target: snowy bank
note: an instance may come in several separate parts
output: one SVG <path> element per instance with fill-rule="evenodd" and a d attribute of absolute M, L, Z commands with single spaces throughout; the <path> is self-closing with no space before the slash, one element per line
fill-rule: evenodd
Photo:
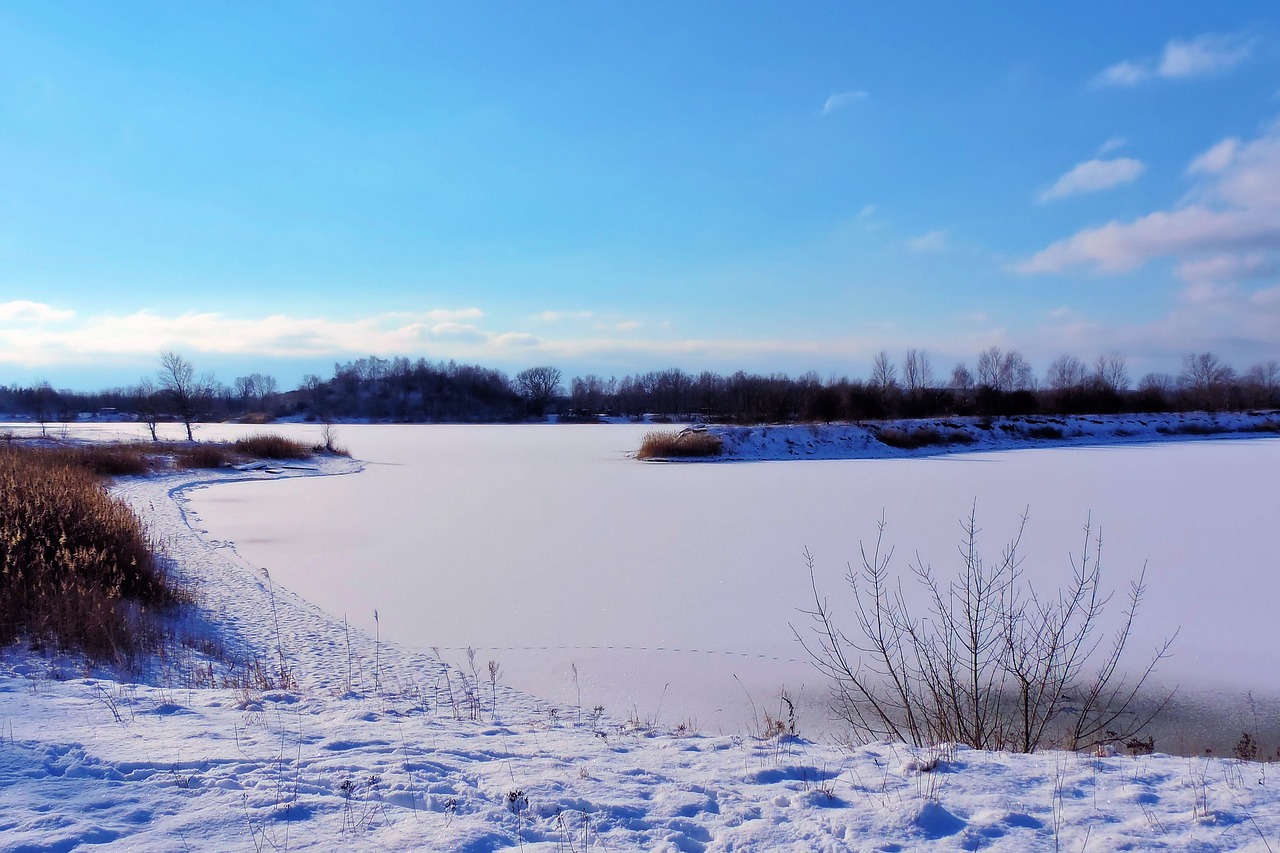
<path fill-rule="evenodd" d="M 1280 411 L 1240 413 L 1185 413 L 1078 416 L 1022 416 L 1003 418 L 955 418 L 905 419 L 862 423 L 693 427 L 721 437 L 723 452 L 718 457 L 678 460 L 703 462 L 805 459 L 882 459 L 1027 448 L 1141 443 L 1202 438 L 1244 437 L 1280 434 Z"/>
<path fill-rule="evenodd" d="M 274 584 L 266 572 L 241 560 L 232 543 L 205 541 L 189 523 L 185 495 L 191 488 L 238 479 L 352 473 L 359 464 L 327 459 L 314 468 L 239 472 L 193 472 L 121 480 L 113 491 L 133 505 L 200 602 L 179 626 L 180 632 L 208 632 L 230 652 L 282 662 L 296 684 L 288 689 L 200 687 L 202 658 L 157 661 L 139 685 L 13 649 L 0 662 L 0 850 L 67 850 L 94 843 L 129 850 L 404 849 L 477 851 L 517 847 L 529 850 L 961 850 L 1140 849 L 1273 850 L 1280 835 L 1280 777 L 1270 766 L 1223 758 L 1093 756 L 1048 752 L 1030 756 L 877 743 L 848 750 L 787 735 L 761 738 L 752 732 L 716 737 L 663 729 L 643 720 L 610 720 L 591 708 L 557 707 L 504 687 L 482 658 L 467 673 L 380 642 Z"/>

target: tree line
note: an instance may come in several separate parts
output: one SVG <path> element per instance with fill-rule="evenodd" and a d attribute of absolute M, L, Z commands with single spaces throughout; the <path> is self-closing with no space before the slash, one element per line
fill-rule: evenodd
<path fill-rule="evenodd" d="M 1210 352 L 1187 354 L 1179 374 L 1149 373 L 1132 382 L 1124 355 L 1112 352 L 1087 362 L 1069 354 L 1057 357 L 1039 377 L 1019 351 L 992 347 L 978 354 L 972 368 L 965 361 L 939 373 L 925 350 L 909 349 L 900 360 L 882 351 L 874 357 L 868 377 L 746 373 L 687 372 L 678 368 L 606 378 L 591 373 L 565 381 L 559 368 L 538 365 L 511 376 L 484 366 L 423 359 L 366 357 L 334 365 L 332 377 L 308 375 L 295 390 L 282 391 L 274 376 L 254 372 L 225 385 L 175 352 L 162 353 L 155 371 L 132 386 L 87 393 L 54 390 L 46 381 L 29 387 L 0 386 L 0 412 L 29 417 L 43 424 L 113 413 L 147 422 L 154 437 L 156 424 L 163 421 L 192 422 L 238 419 L 265 420 L 293 415 L 321 421 L 359 418 L 403 422 L 515 422 L 556 413 L 562 421 L 652 415 L 673 420 L 700 419 L 723 422 L 851 421 L 900 417 L 995 416 L 1189 410 L 1225 411 L 1280 406 L 1280 363 L 1265 360 L 1240 372 Z"/>

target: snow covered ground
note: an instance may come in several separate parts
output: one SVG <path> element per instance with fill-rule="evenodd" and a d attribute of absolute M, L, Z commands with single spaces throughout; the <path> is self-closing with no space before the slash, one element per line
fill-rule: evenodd
<path fill-rule="evenodd" d="M 1048 752 L 1028 757 L 941 747 L 922 750 L 881 743 L 850 749 L 794 737 L 759 738 L 754 726 L 715 736 L 672 721 L 543 700 L 489 681 L 486 654 L 460 668 L 385 641 L 304 601 L 243 558 L 234 546 L 192 529 L 189 493 L 205 485 L 264 478 L 313 488 L 349 479 L 314 479 L 316 474 L 352 474 L 360 464 L 332 460 L 311 471 L 192 473 L 122 480 L 118 487 L 199 594 L 200 606 L 186 617 L 183 633 L 213 632 L 229 650 L 283 663 L 298 683 L 289 689 L 204 687 L 196 654 L 156 663 L 137 685 L 63 661 L 10 649 L 0 663 L 0 850 L 68 850 L 97 843 L 142 850 L 415 849 L 895 850 L 1199 849 L 1272 851 L 1280 849 L 1280 771 L 1271 766 L 1218 757 L 1090 756 Z"/>
<path fill-rule="evenodd" d="M 928 456 L 942 454 L 1041 447 L 1118 445 L 1201 438 L 1246 437 L 1280 433 L 1280 412 L 1268 410 L 1248 413 L 1208 413 L 1202 412 L 1123 415 L 1029 416 L 990 419 L 978 417 L 914 419 L 851 424 L 713 426 L 708 429 L 723 438 L 725 455 L 705 461 L 733 461 L 801 459 L 877 459 Z"/>
<path fill-rule="evenodd" d="M 484 660 L 477 661 L 477 677 L 377 640 L 307 603 L 237 557 L 233 548 L 201 538 L 187 525 L 181 494 L 197 483 L 270 476 L 261 472 L 184 474 L 123 480 L 116 491 L 140 512 L 182 575 L 199 589 L 200 605 L 183 630 L 216 632 L 228 646 L 274 659 L 278 647 L 298 686 L 290 690 L 193 687 L 199 660 L 158 662 L 140 685 L 18 651 L 6 652 L 0 677 L 0 850 L 67 850 L 102 844 L 133 850 L 419 849 L 424 850 L 881 850 L 1275 850 L 1280 834 L 1280 770 L 1227 758 L 1092 756 L 1048 752 L 1028 757 L 943 748 L 918 750 L 883 742 L 848 750 L 789 736 L 761 739 L 749 732 L 716 736 L 668 730 L 563 704 L 557 706 L 489 682 Z M 348 473 L 357 465 L 325 462 L 322 471 L 283 471 L 277 477 Z"/>

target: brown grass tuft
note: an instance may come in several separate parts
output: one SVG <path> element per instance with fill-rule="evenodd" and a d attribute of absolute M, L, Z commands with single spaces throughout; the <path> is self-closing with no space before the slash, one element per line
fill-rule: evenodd
<path fill-rule="evenodd" d="M 183 468 L 219 468 L 228 466 L 234 462 L 233 455 L 228 445 L 204 443 L 182 446 L 177 449 L 177 466 Z"/>
<path fill-rule="evenodd" d="M 638 459 L 671 458 L 688 458 L 711 457 L 720 455 L 723 449 L 722 441 L 719 436 L 702 430 L 683 430 L 681 431 L 651 431 L 646 434 L 636 455 Z"/>
<path fill-rule="evenodd" d="M 164 637 L 154 614 L 184 599 L 158 568 L 139 520 L 124 503 L 109 496 L 96 476 L 85 467 L 67 461 L 59 452 L 0 447 L 0 596 L 0 642 L 9 643 L 25 637 L 35 648 L 48 644 L 82 652 L 94 659 L 131 664 L 139 653 L 158 648 Z"/>
<path fill-rule="evenodd" d="M 300 442 L 276 434 L 260 433 L 237 440 L 233 445 L 237 451 L 259 458 L 274 459 L 290 459 L 294 460 L 310 458 L 313 454 L 312 448 Z"/>
<path fill-rule="evenodd" d="M 79 468 L 99 476 L 118 476 L 141 475 L 149 472 L 151 468 L 148 457 L 149 449 L 147 445 L 136 443 L 123 444 L 88 444 L 43 448 L 37 452 L 44 459 Z"/>

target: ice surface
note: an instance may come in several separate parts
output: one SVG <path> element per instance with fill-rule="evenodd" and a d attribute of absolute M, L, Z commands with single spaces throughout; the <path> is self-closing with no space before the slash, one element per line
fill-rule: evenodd
<path fill-rule="evenodd" d="M 1280 692 L 1262 673 L 1280 671 L 1280 647 L 1270 641 L 1277 568 L 1272 543 L 1280 497 L 1280 440 L 1231 440 L 962 454 L 928 458 L 703 465 L 641 464 L 627 458 L 647 426 L 343 426 L 340 438 L 370 464 L 359 476 L 225 485 L 195 493 L 191 501 L 210 537 L 234 541 L 244 557 L 318 605 L 373 632 L 376 609 L 382 635 L 460 662 L 468 645 L 502 664 L 506 682 L 556 701 L 603 705 L 612 712 L 694 721 L 705 731 L 738 731 L 765 707 L 774 708 L 781 688 L 806 697 L 799 707 L 811 726 L 821 728 L 820 690 L 790 631 L 808 602 L 802 549 L 817 557 L 821 586 L 839 603 L 842 572 L 883 515 L 903 573 L 916 554 L 942 572 L 955 566 L 961 519 L 976 500 L 986 552 L 994 558 L 1028 506 L 1031 516 L 1023 546 L 1028 574 L 1047 586 L 1064 582 L 1090 516 L 1104 534 L 1104 578 L 1122 592 L 1146 562 L 1150 587 L 1132 647 L 1136 659 L 1177 629 L 1176 655 L 1159 670 L 1162 681 L 1195 691 L 1222 690 L 1239 699 Z"/>

